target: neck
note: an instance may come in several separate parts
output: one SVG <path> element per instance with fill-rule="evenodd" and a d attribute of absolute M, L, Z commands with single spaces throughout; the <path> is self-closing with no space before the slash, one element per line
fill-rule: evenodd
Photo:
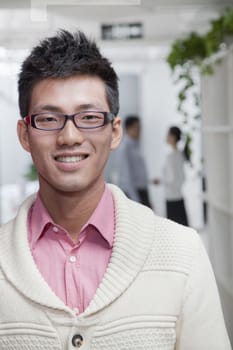
<path fill-rule="evenodd" d="M 175 143 L 173 144 L 171 144 L 173 150 L 177 150 L 177 144 Z"/>
<path fill-rule="evenodd" d="M 65 229 L 69 234 L 72 240 L 76 243 L 79 239 L 79 236 L 81 229 L 89 219 L 96 208 L 103 194 L 105 185 L 103 181 L 102 187 L 99 185 L 94 188 L 92 187 L 89 189 L 85 189 L 85 191 L 71 192 L 64 192 L 56 190 L 50 187 L 45 185 L 40 182 L 40 189 L 39 193 L 42 201 L 49 213 L 54 222 Z"/>

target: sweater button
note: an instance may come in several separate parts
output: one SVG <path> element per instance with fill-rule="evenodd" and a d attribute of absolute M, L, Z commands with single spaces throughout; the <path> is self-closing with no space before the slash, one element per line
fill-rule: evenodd
<path fill-rule="evenodd" d="M 73 336 L 72 341 L 72 345 L 77 348 L 80 348 L 82 346 L 83 342 L 83 337 L 79 334 L 77 334 Z"/>

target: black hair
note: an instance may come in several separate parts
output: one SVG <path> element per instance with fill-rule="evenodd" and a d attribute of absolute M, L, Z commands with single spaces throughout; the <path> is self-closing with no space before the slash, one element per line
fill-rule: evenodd
<path fill-rule="evenodd" d="M 190 147 L 191 139 L 189 135 L 186 136 L 185 145 L 183 150 L 183 154 L 186 161 L 190 162 L 191 155 L 191 151 Z M 177 143 L 178 142 L 181 140 L 183 134 L 180 128 L 176 126 L 173 126 L 169 128 L 169 134 L 175 137 Z"/>
<path fill-rule="evenodd" d="M 140 118 L 136 115 L 130 115 L 126 117 L 124 123 L 125 129 L 127 129 L 134 125 L 135 123 L 139 123 L 140 122 Z"/>
<path fill-rule="evenodd" d="M 33 48 L 29 56 L 23 62 L 19 76 L 18 85 L 20 114 L 23 118 L 27 115 L 29 107 L 32 89 L 38 81 L 48 78 L 67 78 L 76 75 L 84 75 L 97 76 L 105 83 L 106 95 L 110 110 L 116 116 L 119 110 L 119 101 L 118 78 L 108 59 L 102 56 L 95 42 L 88 39 L 83 32 L 78 31 L 73 34 L 65 30 L 60 30 L 55 36 L 47 38 L 40 42 L 39 45 Z"/>
<path fill-rule="evenodd" d="M 178 142 L 180 141 L 182 136 L 182 132 L 181 132 L 180 128 L 176 127 L 177 126 L 173 126 L 169 128 L 169 134 L 175 137 L 177 143 Z"/>

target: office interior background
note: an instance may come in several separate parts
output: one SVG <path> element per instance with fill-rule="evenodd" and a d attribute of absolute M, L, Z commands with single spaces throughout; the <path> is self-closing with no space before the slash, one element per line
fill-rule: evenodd
<path fill-rule="evenodd" d="M 17 79 L 21 63 L 33 45 L 46 36 L 52 35 L 60 28 L 71 30 L 81 29 L 89 36 L 96 39 L 101 50 L 112 62 L 120 78 L 120 115 L 123 119 L 129 114 L 138 114 L 142 121 L 141 147 L 149 172 L 149 178 L 160 177 L 167 148 L 165 140 L 168 127 L 176 124 L 192 136 L 192 166 L 186 165 L 186 182 L 184 188 L 184 194 L 191 226 L 198 230 L 204 241 L 213 265 L 220 292 L 226 322 L 230 337 L 233 344 L 233 156 L 233 45 L 229 44 L 220 53 L 209 58 L 214 70 L 213 74 L 203 76 L 197 71 L 193 72 L 196 87 L 201 97 L 201 117 L 186 123 L 177 108 L 180 86 L 174 83 L 175 78 L 166 60 L 168 54 L 175 39 L 184 37 L 192 31 L 202 34 L 208 31 L 211 20 L 218 18 L 227 8 L 233 8 L 233 0 L 101 0 L 76 0 L 71 1 L 59 0 L 0 0 L 0 104 L 1 108 L 0 127 L 0 225 L 13 217 L 21 201 L 30 193 L 38 189 L 37 181 L 29 181 L 27 177 L 32 162 L 29 155 L 22 150 L 17 139 L 16 122 L 20 118 L 17 103 Z M 160 215 L 165 215 L 163 188 L 150 185 L 149 189 L 155 212 Z M 106 180 L 118 184 L 117 162 L 118 152 L 112 154 L 106 169 Z M 186 98 L 186 108 L 191 116 L 198 112 L 191 98 Z M 202 189 L 205 178 L 206 189 Z"/>

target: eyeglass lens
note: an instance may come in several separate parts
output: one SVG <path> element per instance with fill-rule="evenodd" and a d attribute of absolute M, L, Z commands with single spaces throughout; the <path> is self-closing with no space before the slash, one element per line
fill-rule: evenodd
<path fill-rule="evenodd" d="M 67 116 L 57 113 L 49 113 L 45 113 L 37 114 L 34 118 L 34 122 L 36 127 L 43 130 L 53 130 L 63 128 L 67 119 Z M 82 128 L 93 128 L 103 126 L 105 121 L 104 113 L 100 112 L 92 111 L 88 111 L 84 112 L 78 113 L 73 116 L 69 117 L 69 119 L 72 119 L 75 123 L 76 126 Z"/>

